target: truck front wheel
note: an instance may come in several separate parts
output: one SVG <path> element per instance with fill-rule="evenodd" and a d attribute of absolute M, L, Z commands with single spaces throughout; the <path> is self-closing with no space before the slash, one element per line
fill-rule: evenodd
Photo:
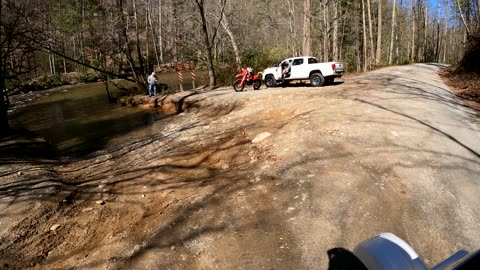
<path fill-rule="evenodd" d="M 273 75 L 267 75 L 265 79 L 265 84 L 268 88 L 275 87 L 276 85 L 276 81 Z"/>
<path fill-rule="evenodd" d="M 315 87 L 323 86 L 324 82 L 325 84 L 325 79 L 321 73 L 315 73 L 310 76 L 310 81 L 312 86 Z"/>

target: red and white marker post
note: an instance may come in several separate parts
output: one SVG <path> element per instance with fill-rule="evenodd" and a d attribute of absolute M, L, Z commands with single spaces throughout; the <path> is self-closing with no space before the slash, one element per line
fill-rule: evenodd
<path fill-rule="evenodd" d="M 195 89 L 195 72 L 196 64 L 195 62 L 191 62 L 188 64 L 175 64 L 175 68 L 178 74 L 178 78 L 180 86 L 180 90 L 183 91 L 183 76 L 182 71 L 186 71 L 190 70 L 191 71 L 192 81 L 192 88 Z"/>

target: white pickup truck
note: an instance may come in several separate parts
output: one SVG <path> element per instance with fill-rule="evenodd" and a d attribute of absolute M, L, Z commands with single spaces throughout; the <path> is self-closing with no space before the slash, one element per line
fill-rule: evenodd
<path fill-rule="evenodd" d="M 279 82 L 286 83 L 295 80 L 309 80 L 312 86 L 318 87 L 323 85 L 333 83 L 334 79 L 341 77 L 344 73 L 344 64 L 337 62 L 332 62 L 320 63 L 315 57 L 307 56 L 303 56 L 299 57 L 295 57 L 286 59 L 276 66 L 263 70 L 262 78 L 267 87 L 275 87 Z M 287 69 L 291 60 L 292 61 L 290 70 Z M 282 76 L 285 72 L 285 78 Z"/>

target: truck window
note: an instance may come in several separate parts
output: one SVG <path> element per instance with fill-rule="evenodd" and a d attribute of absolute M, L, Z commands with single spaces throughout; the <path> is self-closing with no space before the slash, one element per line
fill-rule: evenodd
<path fill-rule="evenodd" d="M 294 59 L 293 64 L 292 62 L 292 66 L 300 65 L 303 64 L 304 60 L 303 62 L 303 58 L 298 58 L 300 59 Z"/>
<path fill-rule="evenodd" d="M 308 64 L 313 64 L 318 63 L 318 60 L 315 58 L 309 58 L 308 60 Z"/>

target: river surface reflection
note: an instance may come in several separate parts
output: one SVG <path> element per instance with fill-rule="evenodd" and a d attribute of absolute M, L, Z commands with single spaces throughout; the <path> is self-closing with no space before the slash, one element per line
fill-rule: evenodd
<path fill-rule="evenodd" d="M 137 108 L 122 107 L 116 104 L 109 104 L 106 96 L 104 84 L 100 83 L 94 83 L 85 85 L 72 87 L 67 90 L 56 91 L 33 102 L 10 119 L 10 123 L 13 128 L 24 128 L 34 132 L 48 141 L 53 147 L 58 156 L 77 156 L 87 154 L 93 151 L 101 149 L 111 140 L 119 141 L 133 137 L 146 136 L 152 133 L 152 129 L 157 120 L 167 117 L 154 111 L 148 111 Z M 117 97 L 124 93 L 118 89 L 112 89 L 112 96 Z"/>

